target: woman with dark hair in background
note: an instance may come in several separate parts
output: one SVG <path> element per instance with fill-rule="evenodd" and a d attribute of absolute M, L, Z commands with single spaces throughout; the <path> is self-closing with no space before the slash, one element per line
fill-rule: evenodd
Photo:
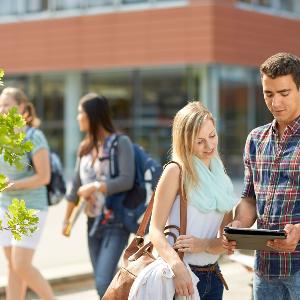
<path fill-rule="evenodd" d="M 90 93 L 81 98 L 78 108 L 78 115 L 77 119 L 80 131 L 85 132 L 86 136 L 79 146 L 78 153 L 78 157 L 75 168 L 75 174 L 70 191 L 65 195 L 68 202 L 65 218 L 63 232 L 66 236 L 66 229 L 69 223 L 72 212 L 76 205 L 79 196 L 87 201 L 86 209 L 86 213 L 88 217 L 88 244 L 91 262 L 93 267 L 97 290 L 101 300 L 113 276 L 121 254 L 128 241 L 129 233 L 124 227 L 121 220 L 122 210 L 122 203 L 118 197 L 110 197 L 111 201 L 107 201 L 108 197 L 132 189 L 134 178 L 134 156 L 132 143 L 128 137 L 124 135 L 118 136 L 118 144 L 116 156 L 118 164 L 118 176 L 111 179 L 109 168 L 110 158 L 110 146 L 117 136 L 117 133 L 112 121 L 108 102 L 106 98 L 93 93 Z M 98 213 L 101 215 L 99 224 L 95 234 L 91 234 L 91 229 Z M 101 201 L 104 202 L 102 208 L 97 207 Z M 103 201 L 103 196 L 107 200 Z"/>
<path fill-rule="evenodd" d="M 3 217 L 7 209 L 13 198 L 24 199 L 26 203 L 27 208 L 37 210 L 37 215 L 39 219 L 38 230 L 29 237 L 24 237 L 19 241 L 13 239 L 12 234 L 8 231 L 1 232 L 0 246 L 4 247 L 5 256 L 8 262 L 8 283 L 6 291 L 6 300 L 25 300 L 26 288 L 28 285 L 41 299 L 48 300 L 53 300 L 54 296 L 51 287 L 41 274 L 32 264 L 33 257 L 44 228 L 48 210 L 46 185 L 50 182 L 50 167 L 48 143 L 42 131 L 37 128 L 41 122 L 36 116 L 33 104 L 29 102 L 27 97 L 20 89 L 8 87 L 2 91 L 0 98 L 0 113 L 7 113 L 9 109 L 15 106 L 24 117 L 26 122 L 26 138 L 32 142 L 33 148 L 30 155 L 24 155 L 22 161 L 24 168 L 20 170 L 4 161 L 3 155 L 0 155 L 0 172 L 6 175 L 12 185 L 0 194 L 0 219 L 3 220 L 3 227 L 6 227 L 5 221 Z"/>

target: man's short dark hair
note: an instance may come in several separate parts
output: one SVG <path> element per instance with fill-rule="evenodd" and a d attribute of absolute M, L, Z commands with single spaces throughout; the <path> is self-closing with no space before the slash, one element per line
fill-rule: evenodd
<path fill-rule="evenodd" d="M 262 64 L 260 67 L 260 72 L 261 76 L 266 75 L 271 78 L 274 79 L 278 77 L 287 75 L 291 75 L 298 89 L 300 86 L 300 60 L 297 56 L 290 53 L 286 53 L 282 52 L 274 55 L 270 57 L 264 62 Z"/>

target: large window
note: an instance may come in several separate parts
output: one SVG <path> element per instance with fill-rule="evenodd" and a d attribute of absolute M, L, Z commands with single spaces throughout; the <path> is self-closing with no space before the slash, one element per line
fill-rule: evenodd
<path fill-rule="evenodd" d="M 124 4 L 133 4 L 147 2 L 147 0 L 122 0 L 121 2 Z"/>
<path fill-rule="evenodd" d="M 226 80 L 222 80 L 220 83 L 220 100 L 219 104 L 220 112 L 220 120 L 219 124 L 220 128 L 218 128 L 220 138 L 221 150 L 221 155 L 223 156 L 229 175 L 236 177 L 241 177 L 243 173 L 242 162 L 242 155 L 245 141 L 247 134 L 247 86 L 245 83 Z"/>
<path fill-rule="evenodd" d="M 113 5 L 115 0 L 89 0 L 87 5 L 91 8 L 96 7 L 106 6 L 109 5 Z"/>
<path fill-rule="evenodd" d="M 1 0 L 0 5 L 0 15 L 12 15 L 17 14 L 18 10 L 18 0 Z"/>
<path fill-rule="evenodd" d="M 136 119 L 138 126 L 136 133 L 136 139 L 145 146 L 145 148 L 155 154 L 165 162 L 168 158 L 168 154 L 171 144 L 171 130 L 172 120 L 178 110 L 186 104 L 187 100 L 187 87 L 186 68 L 180 69 L 158 70 L 145 70 L 140 72 L 141 88 L 141 96 L 138 100 L 138 109 L 136 112 Z"/>
<path fill-rule="evenodd" d="M 69 14 L 76 16 L 92 12 L 101 12 L 103 7 L 106 10 L 119 10 L 123 8 L 131 6 L 135 7 L 140 6 L 145 10 L 145 5 L 149 8 L 162 5 L 174 6 L 173 2 L 186 2 L 186 0 L 0 0 L 0 16 L 18 17 L 15 20 L 19 20 L 18 16 L 22 16 L 22 21 L 24 17 L 30 19 L 35 14 L 34 18 L 36 19 L 36 16 L 43 18 L 48 18 L 57 12 L 58 16 L 71 15 Z M 50 15 L 46 12 L 51 12 L 51 15 Z"/>
<path fill-rule="evenodd" d="M 130 135 L 134 142 L 141 144 L 148 151 L 158 159 L 165 161 L 170 147 L 171 137 L 171 123 L 174 116 L 178 109 L 186 103 L 187 99 L 186 68 L 176 69 L 158 69 L 144 70 L 89 73 L 85 75 L 86 79 L 85 92 L 95 92 L 106 96 L 110 102 L 115 123 L 119 129 Z"/>
<path fill-rule="evenodd" d="M 243 152 L 246 139 L 250 131 L 256 127 L 264 125 L 272 121 L 273 117 L 267 108 L 263 97 L 261 81 L 258 69 L 248 69 L 239 67 L 221 66 L 219 69 L 219 112 L 218 129 L 220 141 L 220 151 L 229 175 L 233 177 L 242 178 L 244 174 L 243 159 Z"/>
<path fill-rule="evenodd" d="M 73 9 L 77 9 L 81 7 L 81 3 L 84 3 L 80 0 L 56 0 L 55 4 L 55 8 L 58 10 Z"/>
<path fill-rule="evenodd" d="M 255 7 L 270 8 L 270 9 L 279 13 L 286 12 L 290 12 L 299 14 L 300 12 L 300 1 L 298 0 L 239 0 L 239 2 L 249 4 Z"/>
<path fill-rule="evenodd" d="M 90 73 L 86 75 L 86 81 L 85 92 L 94 92 L 105 96 L 109 100 L 113 118 L 117 127 L 123 130 L 127 133 L 131 135 L 132 134 L 133 118 L 133 75 L 132 71 L 111 71 L 113 72 L 95 73 Z"/>
<path fill-rule="evenodd" d="M 52 149 L 57 152 L 58 152 L 63 161 L 63 151 L 64 147 L 63 138 L 64 102 L 64 81 L 62 76 L 55 75 L 44 77 L 40 75 L 34 75 L 30 76 L 16 76 L 12 77 L 8 76 L 5 79 L 5 87 L 17 87 L 24 90 L 30 101 L 32 101 L 35 107 L 37 114 L 41 121 L 41 128 L 46 136 L 49 144 Z"/>
<path fill-rule="evenodd" d="M 256 103 L 256 121 L 255 119 L 256 126 L 260 126 L 271 122 L 273 120 L 273 116 L 272 115 L 269 111 L 266 105 L 264 100 L 262 86 L 261 81 L 258 74 L 257 79 L 257 80 L 254 84 L 255 95 Z"/>
<path fill-rule="evenodd" d="M 63 124 L 64 116 L 64 82 L 63 77 L 56 75 L 50 76 L 38 76 L 30 78 L 28 89 L 29 94 L 37 109 L 38 114 L 42 121 L 41 128 L 45 134 L 48 140 L 49 144 L 54 151 L 58 152 L 63 161 L 64 153 Z"/>
<path fill-rule="evenodd" d="M 48 6 L 48 0 L 26 0 L 25 2 L 26 8 L 25 6 L 25 11 L 29 13 L 35 13 L 45 11 L 47 11 L 49 7 Z"/>
<path fill-rule="evenodd" d="M 21 0 L 23 1 L 15 0 L 1 0 L 0 3 L 0 15 L 14 15 L 26 13 L 37 13 L 41 12 L 46 11 L 49 9 L 48 4 L 48 0 Z"/>

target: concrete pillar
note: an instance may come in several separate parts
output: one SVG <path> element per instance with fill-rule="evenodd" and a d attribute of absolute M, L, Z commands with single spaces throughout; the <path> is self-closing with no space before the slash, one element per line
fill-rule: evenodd
<path fill-rule="evenodd" d="M 203 68 L 201 68 L 201 77 L 200 90 L 201 100 L 204 105 L 208 108 L 213 115 L 216 121 L 218 128 L 219 122 L 219 81 L 218 70 L 217 66 L 211 65 L 207 66 L 203 66 Z"/>
<path fill-rule="evenodd" d="M 81 136 L 78 128 L 77 119 L 76 121 L 78 104 L 79 100 L 82 95 L 82 85 L 81 74 L 77 72 L 70 72 L 66 74 L 65 82 L 64 107 L 64 152 L 65 172 L 67 180 L 68 180 L 72 177 L 75 164 L 77 150 L 80 140 Z"/>

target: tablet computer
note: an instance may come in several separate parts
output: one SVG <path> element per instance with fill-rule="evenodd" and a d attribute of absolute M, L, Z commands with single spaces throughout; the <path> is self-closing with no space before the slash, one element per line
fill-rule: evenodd
<path fill-rule="evenodd" d="M 283 230 L 278 230 L 258 229 L 244 228 L 224 227 L 224 234 L 229 241 L 234 240 L 237 244 L 237 249 L 261 250 L 272 251 L 277 251 L 267 246 L 267 241 L 277 239 L 286 239 L 286 232 Z"/>

